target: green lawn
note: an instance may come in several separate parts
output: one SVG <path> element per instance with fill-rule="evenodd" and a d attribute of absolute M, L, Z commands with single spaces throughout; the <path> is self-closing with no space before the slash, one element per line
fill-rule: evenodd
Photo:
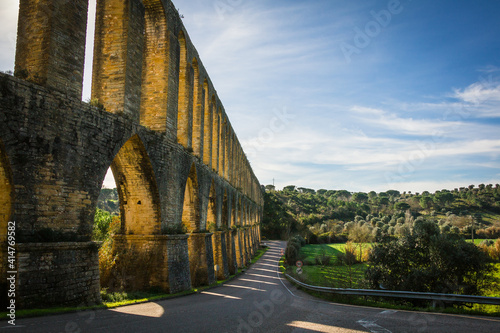
<path fill-rule="evenodd" d="M 288 274 L 299 280 L 312 285 L 339 288 L 365 288 L 366 286 L 362 283 L 363 281 L 364 273 L 367 267 L 367 263 L 357 264 L 350 266 L 341 266 L 337 265 L 321 266 L 316 265 L 312 266 L 302 266 L 302 274 L 297 274 L 296 267 L 290 267 L 286 270 Z"/>
<path fill-rule="evenodd" d="M 351 266 L 337 265 L 337 255 L 345 252 L 345 243 L 338 243 L 336 244 L 324 244 L 306 245 L 301 248 L 300 255 L 304 264 L 302 268 L 302 274 L 296 274 L 296 267 L 288 267 L 287 273 L 300 280 L 313 285 L 343 288 L 363 288 L 362 281 L 367 267 L 367 263 L 356 264 Z M 331 257 L 329 265 L 316 265 L 315 257 L 323 254 Z"/>
<path fill-rule="evenodd" d="M 306 245 L 302 247 L 300 251 L 300 255 L 305 265 L 315 265 L 315 257 L 323 253 L 331 256 L 334 261 L 337 254 L 344 252 L 345 243 L 341 243 L 339 244 L 324 244 Z"/>

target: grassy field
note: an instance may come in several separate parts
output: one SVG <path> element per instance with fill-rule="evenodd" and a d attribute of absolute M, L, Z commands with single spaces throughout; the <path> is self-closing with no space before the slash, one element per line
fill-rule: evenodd
<path fill-rule="evenodd" d="M 300 255 L 305 265 L 315 265 L 315 258 L 316 256 L 324 253 L 332 257 L 332 260 L 336 260 L 336 256 L 340 253 L 344 253 L 345 243 L 341 243 L 337 244 L 327 244 L 307 245 L 303 246 L 300 251 Z"/>
<path fill-rule="evenodd" d="M 367 266 L 366 262 L 349 266 L 345 265 L 338 265 L 337 259 L 337 255 L 345 252 L 345 243 L 339 243 L 337 244 L 329 244 L 307 245 L 303 246 L 300 251 L 300 255 L 304 264 L 302 268 L 302 274 L 297 274 L 295 267 L 289 267 L 287 273 L 302 281 L 307 281 L 309 284 L 328 287 L 345 288 L 364 288 L 363 279 Z M 330 264 L 326 265 L 316 265 L 315 257 L 319 255 L 325 255 L 330 256 Z M 370 244 L 365 244 L 365 249 Z"/>

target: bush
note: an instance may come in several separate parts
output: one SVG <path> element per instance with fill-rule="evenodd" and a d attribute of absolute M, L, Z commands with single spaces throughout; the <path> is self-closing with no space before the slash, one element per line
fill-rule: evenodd
<path fill-rule="evenodd" d="M 357 260 L 355 245 L 350 242 L 349 242 L 345 244 L 344 253 L 341 253 L 337 254 L 337 261 L 339 265 L 342 265 L 351 266 L 359 262 Z"/>
<path fill-rule="evenodd" d="M 305 241 L 302 237 L 298 236 L 294 236 L 287 242 L 287 246 L 285 250 L 286 263 L 289 265 L 295 265 L 296 261 L 300 259 L 299 258 L 300 249 L 303 244 L 305 245 Z"/>
<path fill-rule="evenodd" d="M 301 236 L 299 235 L 295 235 L 292 239 L 300 244 L 301 247 L 305 245 L 306 243 L 305 239 Z"/>
<path fill-rule="evenodd" d="M 108 227 L 108 231 L 103 243 L 99 250 L 99 266 L 101 286 L 105 286 L 109 284 L 116 266 L 117 255 L 113 253 L 113 240 L 112 236 L 117 233 L 118 233 L 121 227 L 121 222 L 120 218 L 115 216 L 112 220 Z"/>
<path fill-rule="evenodd" d="M 95 213 L 94 220 L 92 239 L 95 241 L 104 241 L 108 238 L 109 234 L 108 232 L 110 224 L 111 224 L 113 217 L 109 212 L 97 208 Z"/>
<path fill-rule="evenodd" d="M 299 249 L 293 244 L 295 243 L 289 243 L 287 246 L 285 251 L 286 263 L 291 266 L 295 265 L 296 261 L 299 260 Z"/>
<path fill-rule="evenodd" d="M 497 227 L 494 226 L 484 229 L 477 230 L 476 233 L 477 237 L 480 238 L 495 239 L 500 238 L 500 227 Z"/>
<path fill-rule="evenodd" d="M 329 265 L 331 260 L 331 256 L 327 254 L 325 250 L 322 250 L 321 253 L 315 256 L 315 263 L 316 265 L 327 266 Z"/>
<path fill-rule="evenodd" d="M 499 237 L 496 241 L 490 240 L 483 240 L 479 246 L 480 249 L 486 254 L 494 261 L 500 261 L 500 239 Z"/>

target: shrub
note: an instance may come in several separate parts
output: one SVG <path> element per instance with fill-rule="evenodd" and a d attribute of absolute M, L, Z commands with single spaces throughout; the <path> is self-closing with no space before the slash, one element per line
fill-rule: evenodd
<path fill-rule="evenodd" d="M 301 236 L 300 235 L 296 235 L 292 238 L 295 242 L 296 240 L 300 245 L 301 247 L 305 245 L 306 243 L 305 239 Z"/>
<path fill-rule="evenodd" d="M 500 227 L 493 226 L 485 229 L 481 229 L 476 231 L 476 235 L 480 238 L 495 239 L 500 238 Z"/>
<path fill-rule="evenodd" d="M 108 212 L 97 208 L 95 213 L 94 220 L 92 239 L 95 241 L 105 241 L 109 235 L 108 230 L 113 218 L 113 216 Z"/>
<path fill-rule="evenodd" d="M 285 255 L 287 264 L 290 265 L 295 265 L 296 261 L 300 259 L 299 258 L 300 249 L 303 244 L 305 245 L 305 241 L 302 237 L 298 236 L 293 236 L 295 237 L 290 238 L 288 242 L 287 241 L 287 246 L 285 250 Z"/>
<path fill-rule="evenodd" d="M 316 265 L 327 266 L 329 265 L 331 260 L 331 256 L 327 254 L 325 250 L 322 250 L 321 253 L 315 256 L 315 263 Z"/>
<path fill-rule="evenodd" d="M 292 242 L 291 244 L 289 243 L 286 248 L 285 253 L 286 261 L 289 266 L 295 265 L 296 261 L 299 260 L 299 250 Z"/>
<path fill-rule="evenodd" d="M 356 249 L 353 243 L 351 242 L 347 242 L 344 249 L 344 253 L 341 253 L 337 254 L 337 261 L 339 265 L 344 265 L 351 266 L 359 262 L 357 261 L 356 256 Z"/>
<path fill-rule="evenodd" d="M 116 264 L 117 255 L 113 254 L 113 240 L 112 236 L 117 233 L 118 233 L 121 227 L 121 222 L 120 218 L 115 216 L 112 220 L 108 227 L 107 235 L 104 241 L 99 250 L 99 266 L 101 286 L 105 286 L 108 285 L 112 277 Z"/>
<path fill-rule="evenodd" d="M 499 237 L 496 241 L 490 240 L 484 240 L 479 244 L 479 248 L 493 260 L 496 261 L 500 261 L 500 239 Z"/>

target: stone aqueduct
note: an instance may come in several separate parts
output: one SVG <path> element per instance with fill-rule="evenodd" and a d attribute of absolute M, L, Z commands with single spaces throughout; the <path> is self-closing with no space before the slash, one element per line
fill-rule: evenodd
<path fill-rule="evenodd" d="M 263 199 L 260 185 L 252 170 L 212 84 L 171 0 L 98 0 L 94 46 L 92 98 L 96 103 L 81 103 L 87 19 L 88 0 L 20 0 L 15 76 L 0 74 L 0 233 L 2 265 L 1 279 L 4 290 L 7 273 L 16 272 L 16 298 L 18 306 L 25 307 L 71 304 L 92 304 L 100 301 L 99 287 L 98 245 L 91 241 L 93 219 L 102 183 L 108 168 L 112 169 L 119 193 L 121 217 L 120 233 L 115 236 L 114 251 L 132 249 L 147 254 L 147 280 L 135 281 L 139 288 L 159 287 L 172 293 L 188 289 L 195 285 L 210 284 L 231 274 L 247 263 L 259 244 Z M 15 270 L 9 264 L 7 228 L 10 221 L 15 221 Z M 182 222 L 189 233 L 174 232 Z M 135 279 L 133 269 L 121 279 Z"/>

